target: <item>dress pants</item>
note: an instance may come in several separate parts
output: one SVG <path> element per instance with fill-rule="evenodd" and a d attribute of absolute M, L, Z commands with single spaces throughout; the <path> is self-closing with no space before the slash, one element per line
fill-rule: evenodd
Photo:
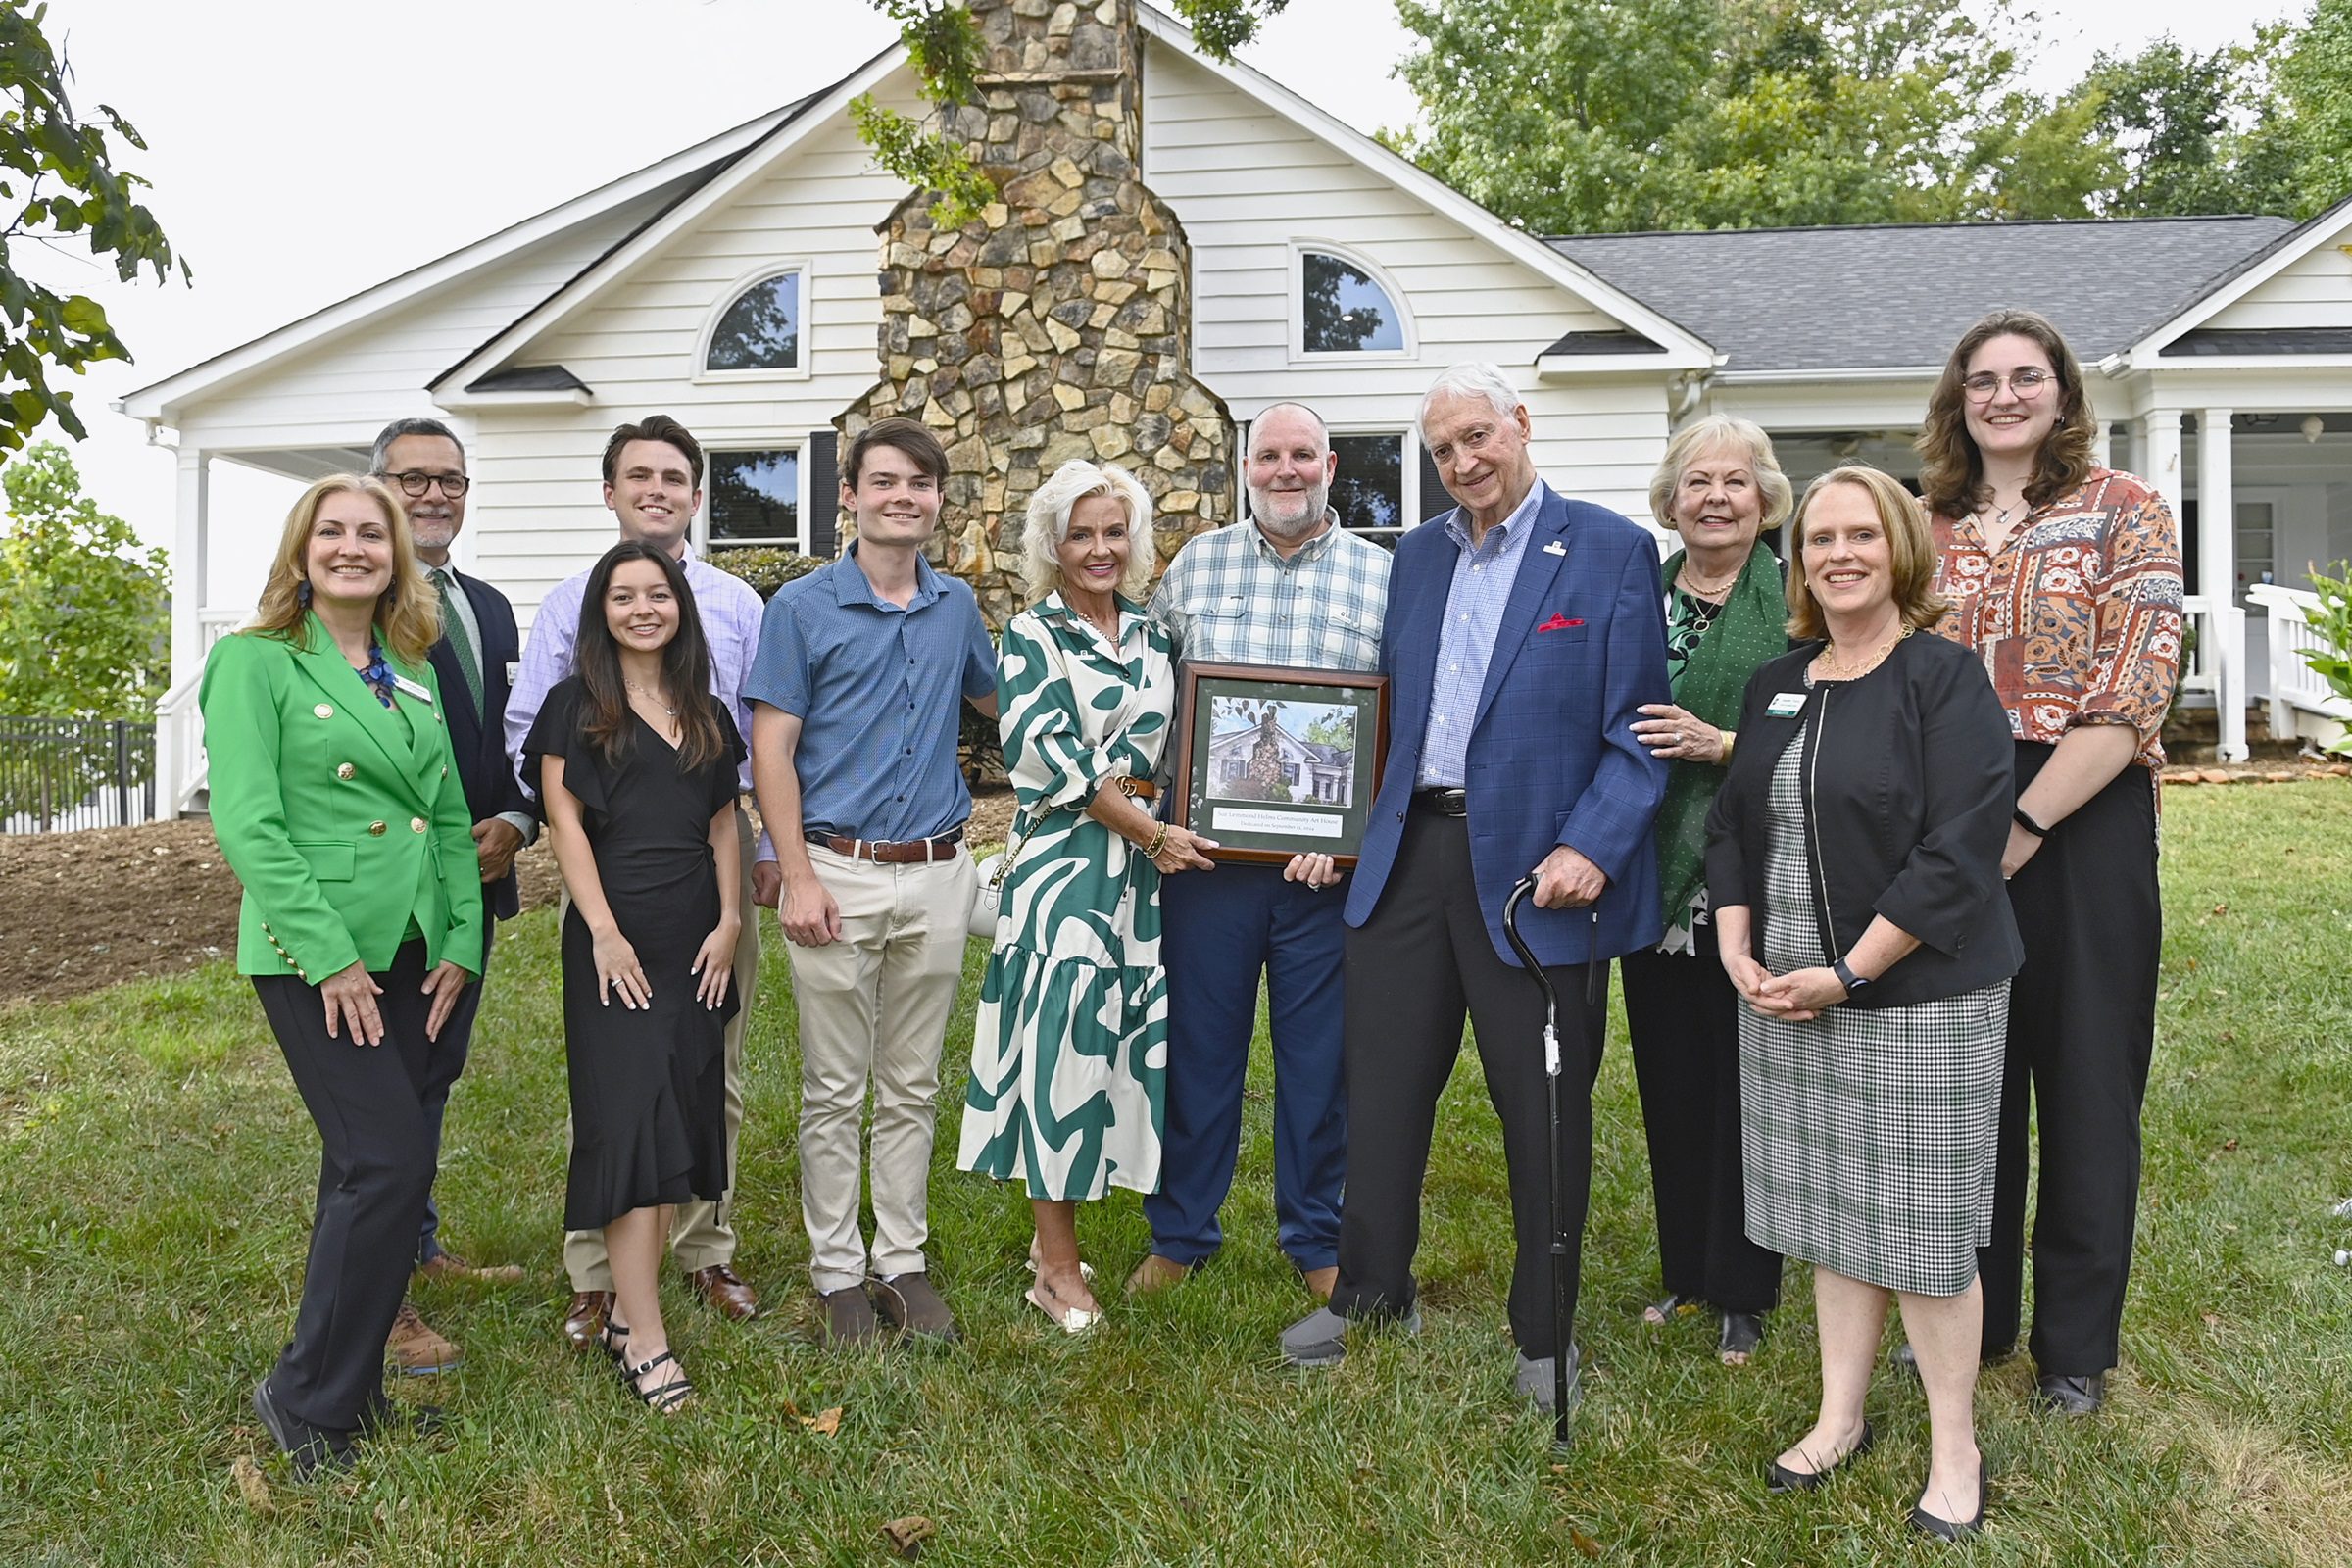
<path fill-rule="evenodd" d="M 1414 808 L 1408 816 L 1386 894 L 1364 925 L 1348 933 L 1345 976 L 1345 1047 L 1348 1141 L 1347 1188 L 1332 1309 L 1348 1316 L 1407 1314 L 1416 1299 L 1411 1265 L 1419 1239 L 1421 1200 L 1438 1101 L 1458 1055 L 1466 1009 L 1503 1137 L 1517 1245 L 1508 1319 L 1521 1353 L 1535 1359 L 1554 1354 L 1548 1100 L 1543 1047 L 1544 1000 L 1532 976 L 1498 957 L 1486 933 L 1473 877 L 1467 821 Z M 1604 1043 L 1606 972 L 1580 963 L 1547 967 L 1558 1001 L 1561 1120 L 1559 1155 L 1565 1170 L 1568 1301 L 1574 1311 L 1591 1177 L 1591 1092 Z"/>
<path fill-rule="evenodd" d="M 841 936 L 823 947 L 788 946 L 801 1036 L 803 1103 L 799 1133 L 804 1220 L 810 1244 L 810 1274 L 819 1295 L 858 1285 L 870 1273 L 884 1278 L 926 1270 L 927 1200 L 945 1030 L 962 974 L 976 871 L 968 853 L 928 863 L 886 864 L 843 856 L 814 843 L 808 851 L 813 871 L 839 906 Z M 860 1229 L 861 1127 L 869 1083 L 872 1091 L 871 1194 L 875 1224 L 870 1255 Z"/>
<path fill-rule="evenodd" d="M 739 1136 L 744 1110 L 742 1073 L 744 1033 L 753 1012 L 757 992 L 760 950 L 758 908 L 753 902 L 751 876 L 757 840 L 739 804 L 736 815 L 739 836 L 742 924 L 734 956 L 733 982 L 741 1004 L 723 1032 L 727 1192 L 719 1200 L 697 1200 L 676 1206 L 669 1247 L 677 1266 L 690 1275 L 711 1265 L 731 1263 L 738 1244 L 731 1217 Z M 566 1231 L 565 1233 L 564 1260 L 574 1291 L 612 1291 L 614 1285 L 602 1230 Z M 571 1142 L 567 1123 L 565 1144 Z"/>
<path fill-rule="evenodd" d="M 384 1037 L 376 1048 L 355 1042 L 349 1022 L 328 1037 L 319 987 L 291 975 L 255 976 L 254 987 L 320 1139 L 322 1169 L 294 1334 L 270 1378 L 278 1405 L 313 1426 L 348 1433 L 382 1396 L 384 1345 L 405 1295 L 422 1209 L 433 1175 L 431 1141 L 422 1102 L 428 1061 L 425 944 L 419 939 L 403 944 L 388 970 L 375 973 Z"/>
<path fill-rule="evenodd" d="M 1300 1270 L 1330 1267 L 1337 1259 L 1347 1125 L 1343 1084 L 1342 970 L 1345 949 L 1344 885 L 1320 892 L 1284 878 L 1280 866 L 1225 862 L 1209 873 L 1184 873 L 1161 880 L 1162 953 L 1168 991 L 1168 1059 L 1160 1189 L 1144 1200 L 1155 1253 L 1188 1266 L 1211 1257 L 1223 1241 L 1217 1213 L 1230 1191 L 1238 1157 L 1246 1077 L 1255 1021 L 1259 971 L 1266 975 L 1275 1077 L 1275 1200 L 1278 1245 Z"/>
<path fill-rule="evenodd" d="M 2154 788 L 2148 769 L 2133 763 L 2058 825 L 2008 886 L 2027 958 L 2012 984 L 1999 1128 L 1991 1245 L 1980 1252 L 1986 1350 L 2013 1346 L 2020 1328 L 2030 1094 L 2038 1126 L 2040 1177 L 2033 1239 L 2034 1316 L 2029 1348 L 2043 1374 L 2089 1377 L 2115 1366 L 2134 1231 L 2141 1160 L 2140 1114 L 2152 1059 L 2161 937 Z M 2021 793 L 2048 760 L 2053 747 L 2020 741 L 2015 775 Z"/>
<path fill-rule="evenodd" d="M 1618 961 L 1651 1168 L 1663 1289 L 1672 1296 L 1708 1303 L 1722 1311 L 1765 1313 L 1777 1304 L 1783 1258 L 1748 1240 L 1745 1229 L 1737 993 L 1717 954 L 1714 926 L 1703 921 L 1695 927 L 1696 952 L 1671 955 L 1652 949 L 1626 955 Z"/>
<path fill-rule="evenodd" d="M 429 1044 L 422 1100 L 437 1180 L 442 1134 L 448 1099 L 468 1058 L 471 1031 L 479 1008 L 498 922 L 485 911 L 483 956 L 479 982 L 466 987 L 436 1040 Z M 420 1266 L 443 1251 L 437 1238 L 439 1214 L 429 1189 L 415 1261 Z"/>

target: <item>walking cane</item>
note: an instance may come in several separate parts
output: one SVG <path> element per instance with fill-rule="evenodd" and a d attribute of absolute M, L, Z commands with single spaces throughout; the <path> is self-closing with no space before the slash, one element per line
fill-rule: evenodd
<path fill-rule="evenodd" d="M 1519 932 L 1516 917 L 1520 902 L 1535 891 L 1538 881 L 1532 874 L 1515 885 L 1506 902 L 1502 918 L 1505 933 L 1527 971 L 1544 994 L 1545 1012 L 1543 1040 L 1547 1090 L 1552 1235 L 1550 1244 L 1555 1340 L 1554 1368 L 1554 1449 L 1566 1449 L 1570 1444 L 1569 1386 L 1573 1313 L 1569 1298 L 1566 1271 L 1571 1239 L 1567 1232 L 1565 1175 L 1562 1166 L 1561 1132 L 1561 1057 L 1556 1025 L 1556 997 L 1552 983 Z"/>

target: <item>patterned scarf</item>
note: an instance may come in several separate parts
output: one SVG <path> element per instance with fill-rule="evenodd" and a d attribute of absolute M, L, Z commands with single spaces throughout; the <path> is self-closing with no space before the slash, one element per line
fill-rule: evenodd
<path fill-rule="evenodd" d="M 1673 703 L 1719 730 L 1737 724 L 1746 685 L 1759 664 L 1788 651 L 1788 610 L 1779 559 L 1760 535 L 1720 612 L 1672 683 Z M 1667 790 L 1655 821 L 1664 912 L 1670 926 L 1696 895 L 1704 881 L 1705 818 L 1725 772 L 1720 766 L 1689 760 L 1672 761 Z M 1680 550 L 1662 565 L 1669 593 L 1685 558 Z"/>

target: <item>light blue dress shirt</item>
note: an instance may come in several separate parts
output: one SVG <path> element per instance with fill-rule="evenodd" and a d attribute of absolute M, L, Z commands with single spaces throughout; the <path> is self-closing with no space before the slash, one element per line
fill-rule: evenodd
<path fill-rule="evenodd" d="M 1431 706 L 1416 782 L 1420 788 L 1460 788 L 1466 785 L 1466 751 L 1496 637 L 1524 554 L 1535 517 L 1549 491 L 1541 478 L 1505 520 L 1490 530 L 1473 549 L 1463 512 L 1457 508 L 1444 526 L 1458 550 L 1440 637 Z"/>

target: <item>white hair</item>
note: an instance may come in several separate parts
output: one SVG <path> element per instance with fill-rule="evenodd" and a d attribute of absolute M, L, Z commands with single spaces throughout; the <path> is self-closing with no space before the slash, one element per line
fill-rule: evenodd
<path fill-rule="evenodd" d="M 1152 529 L 1153 511 L 1150 496 L 1134 474 L 1118 466 L 1072 459 L 1040 485 L 1027 504 L 1022 539 L 1022 571 L 1033 597 L 1040 600 L 1062 583 L 1056 549 L 1066 536 L 1076 503 L 1091 496 L 1107 495 L 1122 503 L 1129 525 L 1130 559 L 1116 588 L 1128 599 L 1141 601 L 1156 566 L 1156 548 Z"/>
<path fill-rule="evenodd" d="M 1442 373 L 1423 396 L 1415 416 L 1416 435 L 1425 437 L 1427 414 L 1433 402 L 1445 395 L 1485 400 L 1500 418 L 1508 419 L 1525 405 L 1525 400 L 1499 366 L 1484 361 L 1451 366 Z"/>

